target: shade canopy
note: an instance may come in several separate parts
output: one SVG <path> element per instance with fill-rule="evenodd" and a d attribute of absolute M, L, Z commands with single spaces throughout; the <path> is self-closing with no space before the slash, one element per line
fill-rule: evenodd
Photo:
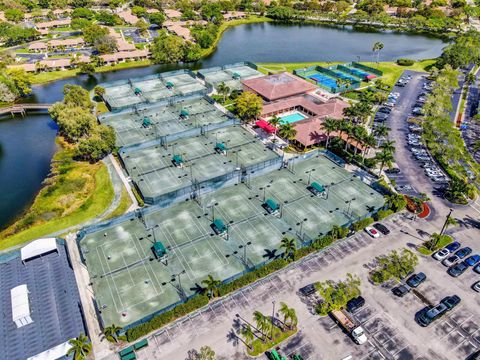
<path fill-rule="evenodd" d="M 139 94 L 142 92 L 140 88 L 136 87 L 134 90 L 134 93 L 138 95 Z"/>
<path fill-rule="evenodd" d="M 262 120 L 257 120 L 255 124 L 260 128 L 268 133 L 274 133 L 276 129 L 274 129 L 276 128 L 267 122 L 268 121 Z"/>
<path fill-rule="evenodd" d="M 174 87 L 174 83 L 170 81 L 166 82 L 166 87 L 169 88 L 173 88 Z"/>
<path fill-rule="evenodd" d="M 232 74 L 232 78 L 235 79 L 240 79 L 240 77 L 241 77 L 239 73 L 235 72 Z"/>
<path fill-rule="evenodd" d="M 279 209 L 279 205 L 273 200 L 272 199 L 268 199 L 265 201 L 265 205 L 273 212 L 278 210 Z"/>
<path fill-rule="evenodd" d="M 309 185 L 318 192 L 321 193 L 325 191 L 325 188 L 321 185 L 316 182 L 313 182 Z"/>
<path fill-rule="evenodd" d="M 224 223 L 221 219 L 215 219 L 213 222 L 213 227 L 216 229 L 217 233 L 222 233 L 226 231 L 226 227 Z"/>
<path fill-rule="evenodd" d="M 172 160 L 175 164 L 179 164 L 183 163 L 183 159 L 181 155 L 174 155 Z"/>
<path fill-rule="evenodd" d="M 44 238 L 33 241 L 25 246 L 21 248 L 21 260 L 24 261 L 37 256 L 53 251 L 57 251 L 57 244 L 55 238 Z"/>
<path fill-rule="evenodd" d="M 43 352 L 28 358 L 27 360 L 47 360 L 64 358 L 68 351 L 72 346 L 67 340 L 66 342 L 58 345 Z"/>
<path fill-rule="evenodd" d="M 143 120 L 143 126 L 149 126 L 151 125 L 151 121 L 150 118 L 146 117 L 144 117 Z"/>
<path fill-rule="evenodd" d="M 189 112 L 188 110 L 184 108 L 184 109 L 181 110 L 180 115 L 184 117 L 185 117 L 189 116 Z"/>
<path fill-rule="evenodd" d="M 215 150 L 222 151 L 226 151 L 226 149 L 227 149 L 225 144 L 223 143 L 216 143 L 215 148 Z"/>
<path fill-rule="evenodd" d="M 153 244 L 152 249 L 154 253 L 157 258 L 160 258 L 166 255 L 166 250 L 164 246 L 161 242 L 157 241 Z"/>

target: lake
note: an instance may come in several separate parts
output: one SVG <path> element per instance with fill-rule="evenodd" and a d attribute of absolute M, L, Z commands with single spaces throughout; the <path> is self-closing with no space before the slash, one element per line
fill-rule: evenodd
<path fill-rule="evenodd" d="M 140 76 L 182 68 L 197 69 L 243 61 L 266 62 L 353 61 L 351 60 L 372 61 L 372 45 L 378 41 L 383 43 L 384 47 L 380 54 L 380 61 L 392 61 L 402 57 L 417 59 L 435 58 L 439 56 L 445 44 L 442 40 L 431 36 L 387 31 L 372 31 L 345 26 L 295 25 L 263 23 L 241 25 L 231 28 L 225 32 L 216 49 L 211 55 L 194 64 L 159 65 L 141 68 L 116 71 L 97 74 L 93 77 L 82 76 L 33 87 L 33 95 L 23 101 L 28 102 L 51 103 L 63 99 L 62 89 L 66 83 L 77 84 L 89 89 L 100 83 L 120 79 Z M 0 228 L 11 222 L 30 205 L 48 173 L 51 159 L 55 149 L 55 127 L 48 115 L 30 115 L 23 118 L 7 119 L 0 121 L 0 145 L 3 150 L 0 158 Z"/>

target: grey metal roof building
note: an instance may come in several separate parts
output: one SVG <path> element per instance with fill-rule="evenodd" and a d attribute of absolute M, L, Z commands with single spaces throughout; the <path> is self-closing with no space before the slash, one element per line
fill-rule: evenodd
<path fill-rule="evenodd" d="M 0 310 L 2 315 L 0 325 L 0 358 L 11 360 L 25 360 L 43 353 L 64 343 L 82 333 L 86 334 L 81 304 L 73 270 L 70 263 L 64 242 L 56 239 L 56 250 L 35 253 L 27 259 L 20 251 L 0 256 Z M 18 310 L 21 306 L 30 316 L 33 322 L 22 325 L 16 324 L 12 318 Z M 24 302 L 15 305 L 13 289 L 25 284 L 28 289 L 28 300 L 25 305 L 25 297 L 19 300 Z M 35 358 L 49 358 L 44 354 Z"/>

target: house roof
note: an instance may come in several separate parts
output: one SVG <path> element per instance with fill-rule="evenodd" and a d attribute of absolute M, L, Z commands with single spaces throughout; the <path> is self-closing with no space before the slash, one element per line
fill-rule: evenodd
<path fill-rule="evenodd" d="M 74 46 L 83 44 L 86 42 L 82 39 L 84 38 L 73 38 L 69 39 L 54 39 L 49 41 L 48 44 L 50 46 L 56 47 L 57 46 Z"/>
<path fill-rule="evenodd" d="M 38 42 L 34 43 L 31 43 L 28 47 L 29 50 L 40 50 L 47 49 L 47 44 L 43 42 Z"/>
<path fill-rule="evenodd" d="M 133 25 L 139 21 L 139 19 L 136 15 L 132 14 L 131 9 L 127 9 L 118 13 L 118 16 L 123 19 L 126 23 Z"/>
<path fill-rule="evenodd" d="M 165 9 L 164 12 L 167 18 L 180 18 L 182 15 L 183 14 L 179 11 L 174 9 Z"/>
<path fill-rule="evenodd" d="M 324 117 L 332 117 L 338 119 L 343 118 L 343 110 L 350 105 L 346 102 L 337 98 L 333 98 L 325 101 L 314 95 L 310 94 L 305 94 L 303 95 L 295 96 L 288 98 L 275 101 L 270 103 L 264 104 L 262 111 L 262 116 L 272 115 L 291 108 L 301 107 L 307 110 L 313 114 L 313 116 Z"/>
<path fill-rule="evenodd" d="M 109 54 L 101 55 L 100 57 L 103 61 L 108 62 L 112 62 L 126 59 L 147 57 L 151 54 L 148 50 L 144 49 L 145 50 L 125 51 L 120 51 L 114 54 Z"/>
<path fill-rule="evenodd" d="M 135 45 L 121 38 L 118 38 L 116 44 L 117 44 L 116 46 L 118 51 L 131 51 L 136 50 L 136 49 Z"/>
<path fill-rule="evenodd" d="M 279 74 L 269 75 L 253 79 L 245 80 L 241 82 L 249 89 L 255 92 L 267 100 L 271 101 L 280 99 L 309 92 L 318 88 L 315 85 L 309 82 L 287 72 L 284 72 Z"/>
<path fill-rule="evenodd" d="M 45 22 L 40 22 L 35 24 L 35 27 L 39 29 L 45 29 L 57 26 L 61 26 L 70 25 L 71 21 L 70 19 L 62 19 L 60 20 L 56 20 Z"/>

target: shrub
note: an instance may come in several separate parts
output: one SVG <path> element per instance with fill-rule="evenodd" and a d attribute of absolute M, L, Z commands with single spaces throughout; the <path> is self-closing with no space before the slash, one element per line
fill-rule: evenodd
<path fill-rule="evenodd" d="M 397 64 L 401 66 L 412 66 L 415 62 L 414 60 L 406 58 L 401 58 L 396 60 Z"/>
<path fill-rule="evenodd" d="M 374 217 L 376 221 L 380 221 L 393 214 L 394 212 L 392 210 L 388 209 L 389 210 L 380 210 L 376 213 Z"/>
<path fill-rule="evenodd" d="M 374 219 L 370 217 L 365 218 L 353 224 L 352 227 L 354 231 L 358 231 L 368 226 L 373 223 Z"/>

